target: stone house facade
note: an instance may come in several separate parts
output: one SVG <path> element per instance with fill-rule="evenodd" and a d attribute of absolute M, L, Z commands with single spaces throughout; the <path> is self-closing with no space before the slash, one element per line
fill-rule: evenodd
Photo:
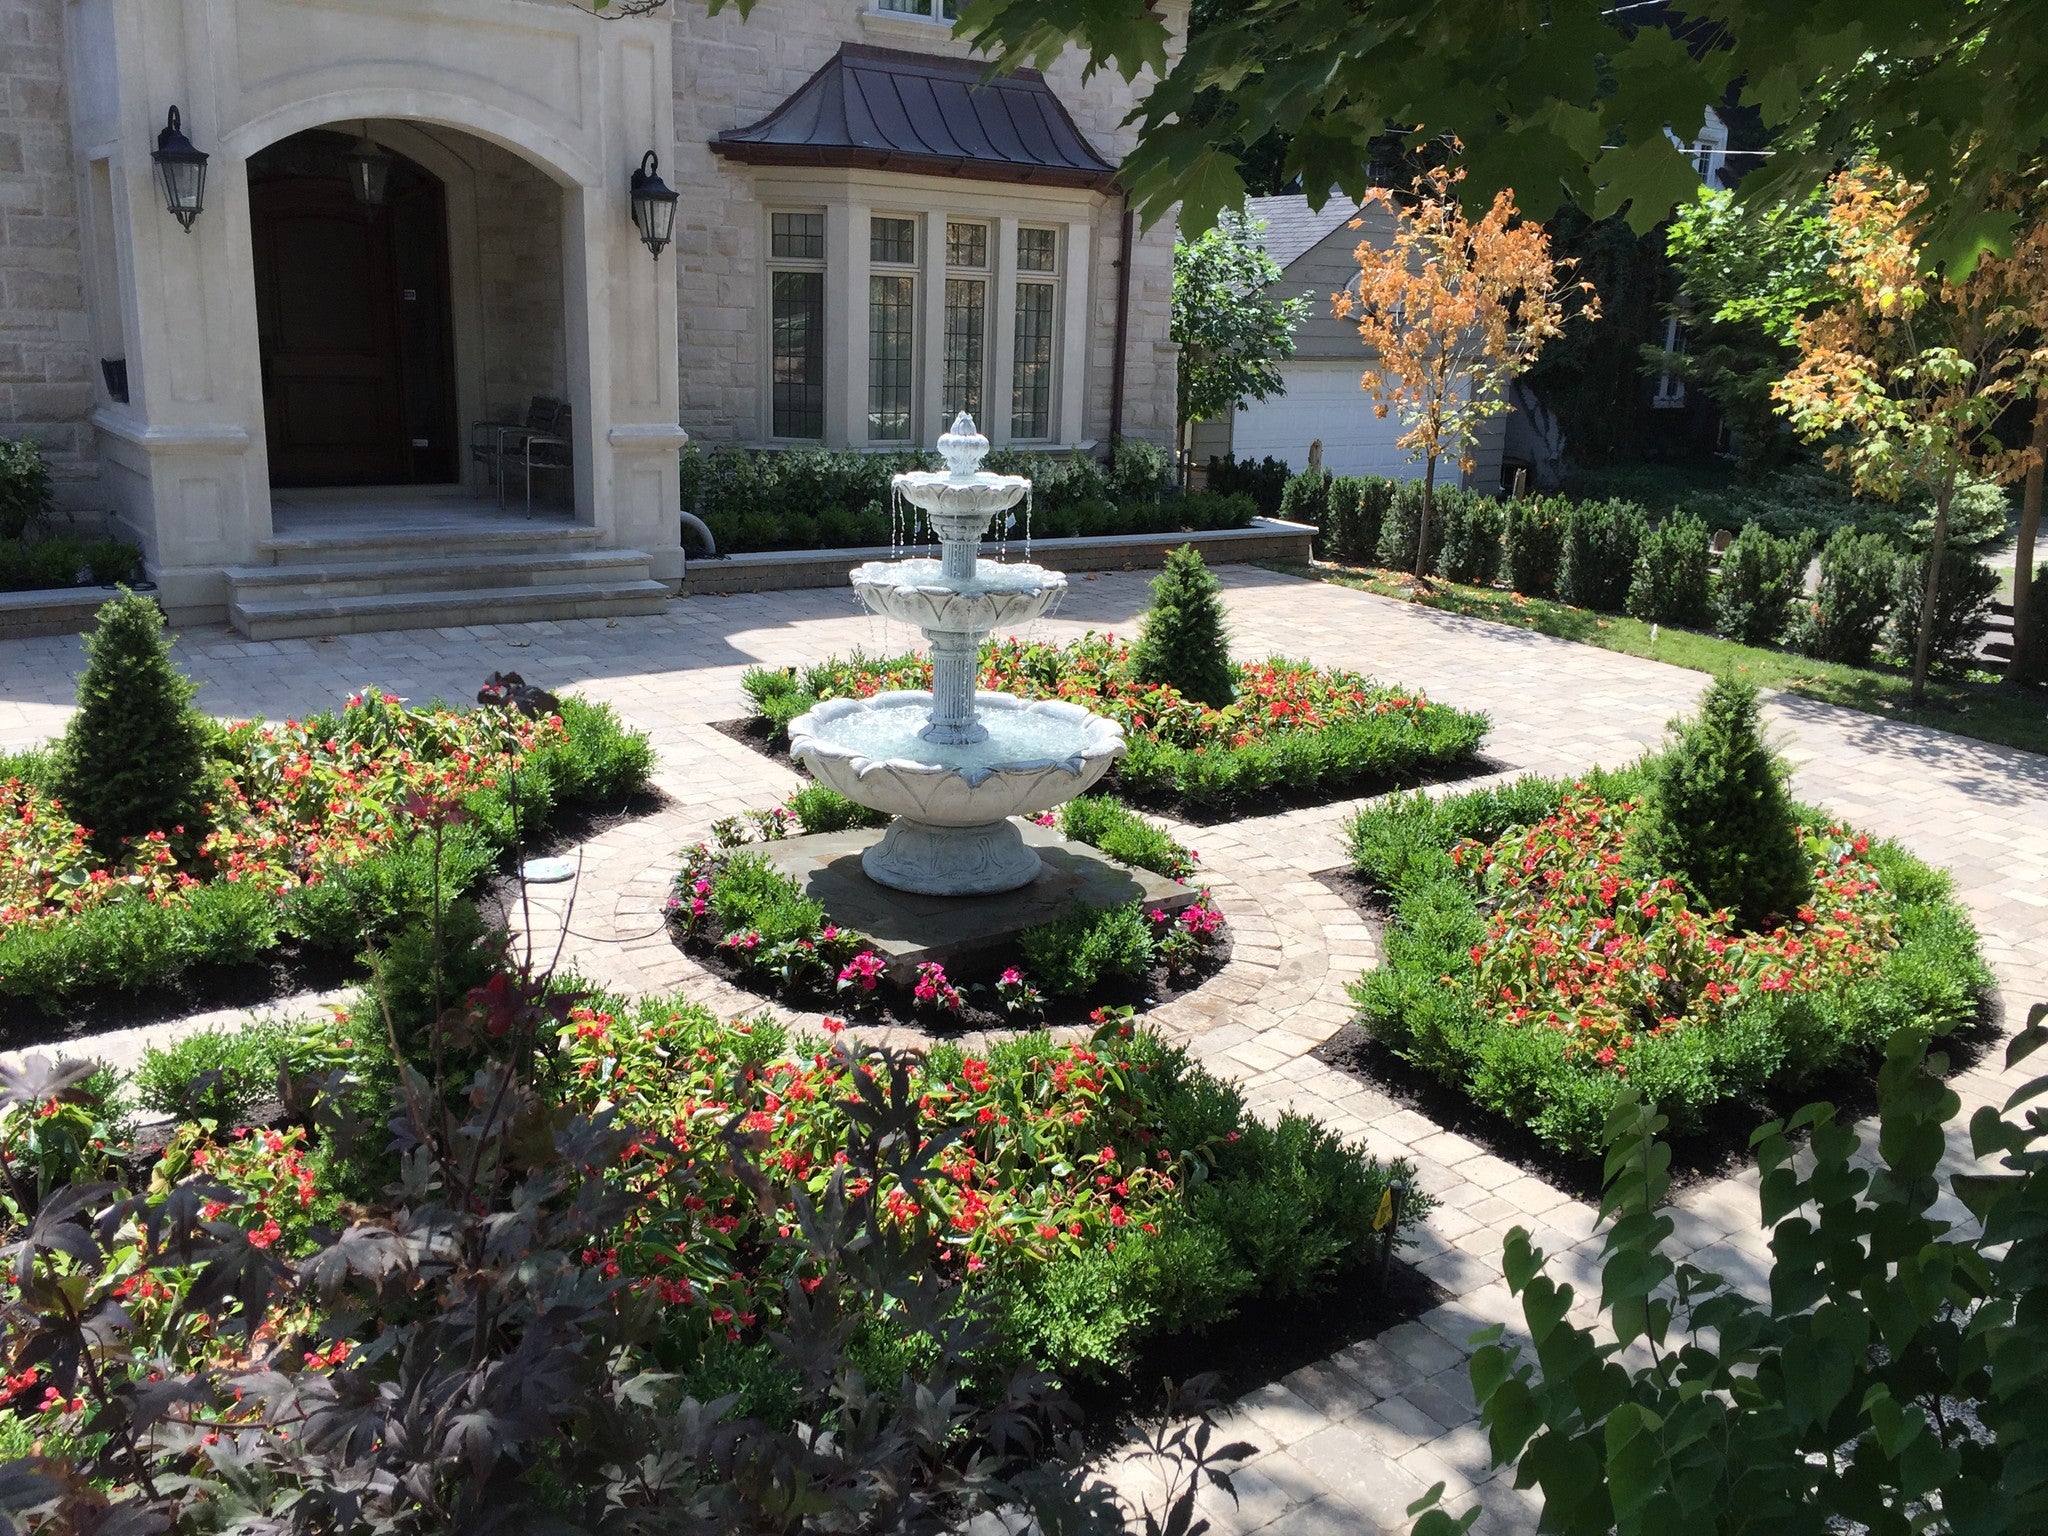
<path fill-rule="evenodd" d="M 42 442 L 69 516 L 133 536 L 174 619 L 230 619 L 251 632 L 289 596 L 323 608 L 328 630 L 458 621 L 477 595 L 483 570 L 546 592 L 601 578 L 619 589 L 533 611 L 640 611 L 683 572 L 676 455 L 684 443 L 883 448 L 932 444 L 949 408 L 971 402 L 993 440 L 1100 453 L 1115 432 L 1164 443 L 1173 436 L 1172 229 L 1131 226 L 1113 175 L 1132 138 L 1122 121 L 1149 82 L 1083 76 L 1079 58 L 989 85 L 932 0 L 760 0 L 746 19 L 681 0 L 651 14 L 608 18 L 563 0 L 0 0 L 0 432 Z M 202 210 L 183 229 L 151 161 L 170 108 L 207 161 Z M 653 257 L 630 216 L 630 176 L 645 165 L 677 192 L 671 244 Z M 519 436 L 479 424 L 525 421 L 540 401 L 552 437 L 528 473 Z"/>

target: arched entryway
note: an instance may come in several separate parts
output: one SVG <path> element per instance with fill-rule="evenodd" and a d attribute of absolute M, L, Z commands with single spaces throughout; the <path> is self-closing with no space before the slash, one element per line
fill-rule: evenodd
<path fill-rule="evenodd" d="M 280 487 L 448 485 L 461 477 L 446 197 L 442 182 L 410 157 L 379 147 L 386 162 L 380 200 L 365 202 L 350 180 L 348 157 L 358 143 L 344 132 L 317 129 L 292 135 L 251 156 L 248 169 L 251 235 L 264 418 L 271 484 Z"/>

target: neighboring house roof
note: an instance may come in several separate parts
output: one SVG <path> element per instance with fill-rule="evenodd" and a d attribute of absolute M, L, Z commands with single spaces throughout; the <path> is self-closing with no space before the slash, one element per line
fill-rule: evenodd
<path fill-rule="evenodd" d="M 724 132 L 711 145 L 716 153 L 746 163 L 874 168 L 985 180 L 1107 188 L 1116 169 L 1090 146 L 1038 71 L 1027 70 L 987 79 L 984 63 L 849 43 L 777 109 L 754 124 Z"/>
<path fill-rule="evenodd" d="M 1303 194 L 1287 194 L 1247 199 L 1251 215 L 1266 222 L 1266 251 L 1284 270 L 1357 215 L 1360 205 L 1338 194 L 1331 197 L 1320 210 L 1311 210 Z"/>

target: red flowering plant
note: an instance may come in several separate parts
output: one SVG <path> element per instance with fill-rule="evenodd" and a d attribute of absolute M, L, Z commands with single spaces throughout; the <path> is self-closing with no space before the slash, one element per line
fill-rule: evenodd
<path fill-rule="evenodd" d="M 1575 791 L 1552 815 L 1488 844 L 1469 839 L 1451 848 L 1451 857 L 1474 881 L 1490 910 L 1485 938 L 1470 949 L 1479 997 L 1492 1017 L 1508 1023 L 1556 1030 L 1567 1038 L 1567 1054 L 1624 1075 L 1638 1037 L 1721 1023 L 1731 1010 L 1763 993 L 1816 991 L 1869 975 L 1893 945 L 1894 903 L 1866 855 L 1870 839 L 1836 826 L 1799 834 L 1813 866 L 1810 900 L 1790 921 L 1764 933 L 1741 932 L 1728 910 L 1695 911 L 1679 881 L 1629 868 L 1626 842 L 1638 804 Z"/>
<path fill-rule="evenodd" d="M 1806 893 L 1789 916 L 1756 930 L 1728 911 L 1708 908 L 1671 871 L 1652 866 L 1642 832 L 1644 768 L 1560 782 L 1532 776 L 1459 796 L 1393 795 L 1357 813 L 1349 828 L 1355 868 L 1388 909 L 1380 962 L 1351 987 L 1365 1031 L 1407 1061 L 1567 1154 L 1597 1156 L 1607 1116 L 1625 1087 L 1653 1101 L 1683 1135 L 1701 1132 L 1725 1105 L 1760 1107 L 1878 1049 L 1902 1019 L 1938 1036 L 1968 1024 L 1990 982 L 1973 927 L 1944 877 L 1894 844 L 1866 837 L 1812 807 L 1799 807 L 1787 832 L 1804 864 Z"/>
<path fill-rule="evenodd" d="M 560 714 L 531 719 L 507 710 L 410 709 L 394 695 L 367 688 L 350 696 L 338 716 L 306 723 L 239 722 L 227 734 L 228 767 L 211 808 L 214 829 L 200 850 L 228 880 L 250 880 L 276 892 L 317 883 L 402 836 L 416 823 L 419 807 L 461 803 L 471 796 L 506 784 L 528 754 L 566 740 Z"/>
<path fill-rule="evenodd" d="M 938 1276 L 1011 1306 L 1006 1353 L 1044 1366 L 1106 1368 L 1163 1318 L 1140 1297 L 1130 1298 L 1089 1355 L 1046 1318 L 1009 1300 L 1042 1290 L 1050 1270 L 1080 1274 L 1107 1261 L 1146 1275 L 1170 1253 L 1225 1245 L 1203 1188 L 1238 1188 L 1245 1149 L 1267 1136 L 1230 1092 L 1131 1022 L 1129 1009 L 1101 1010 L 1089 1041 L 1059 1044 L 1042 1034 L 1017 1036 L 982 1055 L 943 1046 L 912 1065 L 906 1090 L 931 1176 L 857 1185 L 904 1240 L 927 1246 Z M 823 1044 L 789 1037 L 763 1021 L 721 1025 L 703 1008 L 652 1001 L 634 1007 L 590 1003 L 574 1012 L 560 1049 L 580 1106 L 646 1133 L 628 1152 L 624 1176 L 649 1197 L 623 1227 L 591 1246 L 585 1262 L 664 1303 L 663 1326 L 689 1336 L 749 1342 L 780 1326 L 791 1296 L 816 1287 L 825 1276 L 782 1240 L 803 1221 L 799 1201 L 819 1196 L 839 1169 L 878 1066 L 843 1035 Z M 1225 1266 L 1217 1277 L 1191 1271 L 1177 1282 L 1195 1291 L 1214 1283 L 1221 1316 L 1260 1282 L 1253 1269 Z M 1346 1203 L 1376 1196 L 1387 1175 L 1360 1152 L 1344 1152 L 1345 1166 L 1378 1181 Z M 734 1137 L 772 1182 L 766 1186 L 730 1163 Z M 1329 1221 L 1310 1200 L 1309 1219 Z"/>
<path fill-rule="evenodd" d="M 1415 690 L 1379 683 L 1361 674 L 1281 658 L 1235 663 L 1236 696 L 1220 709 L 1189 700 L 1172 687 L 1141 682 L 1131 673 L 1131 646 L 1116 635 L 1092 632 L 1060 645 L 1001 637 L 983 645 L 978 686 L 1031 699 L 1064 699 L 1116 720 L 1125 727 L 1129 753 L 1116 772 L 1126 794 L 1211 807 L 1235 803 L 1276 788 L 1327 793 L 1355 784 L 1453 766 L 1470 758 L 1486 730 L 1485 718 L 1433 703 Z M 803 670 L 752 669 L 742 680 L 763 717 L 778 730 L 821 699 L 870 696 L 882 690 L 929 688 L 929 661 L 913 654 L 878 659 L 857 652 Z"/>

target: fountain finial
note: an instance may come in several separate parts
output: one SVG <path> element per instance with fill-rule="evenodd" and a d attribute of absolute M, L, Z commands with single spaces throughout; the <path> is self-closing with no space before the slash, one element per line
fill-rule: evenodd
<path fill-rule="evenodd" d="M 971 415 L 963 411 L 957 414 L 949 431 L 939 436 L 937 448 L 950 473 L 957 477 L 970 477 L 977 473 L 983 459 L 989 450 L 989 440 L 979 432 Z"/>

